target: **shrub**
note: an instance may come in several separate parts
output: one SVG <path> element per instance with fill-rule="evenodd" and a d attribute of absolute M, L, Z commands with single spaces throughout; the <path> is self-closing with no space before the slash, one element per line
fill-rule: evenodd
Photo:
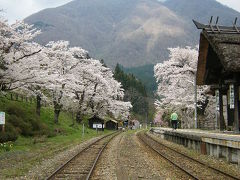
<path fill-rule="evenodd" d="M 16 115 L 18 117 L 25 117 L 26 115 L 25 111 L 24 110 L 21 106 L 18 106 L 14 104 L 12 104 L 6 108 L 8 109 L 6 110 L 8 114 L 12 115 Z"/>
<path fill-rule="evenodd" d="M 41 124 L 38 120 L 30 118 L 30 119 L 27 120 L 30 122 L 30 123 L 32 127 L 33 132 L 34 131 L 38 131 L 41 130 Z"/>
<path fill-rule="evenodd" d="M 48 135 L 48 132 L 49 130 L 47 126 L 41 122 L 37 116 L 35 118 L 34 115 L 32 115 L 33 117 L 20 117 L 14 114 L 11 114 L 8 119 L 8 122 L 12 124 L 15 128 L 18 133 L 24 136 L 35 136 Z"/>
<path fill-rule="evenodd" d="M 20 117 L 15 116 L 17 115 L 10 115 L 9 118 L 9 122 L 16 128 L 18 128 L 19 133 L 23 135 L 24 136 L 32 136 L 33 134 L 32 126 L 31 123 L 27 122 L 29 121 L 25 121 Z"/>
<path fill-rule="evenodd" d="M 12 124 L 8 123 L 6 123 L 5 130 L 5 132 L 0 132 L 0 143 L 6 142 L 9 141 L 16 141 L 18 137 L 18 134 L 16 130 Z"/>
<path fill-rule="evenodd" d="M 57 134 L 56 133 L 52 131 L 48 131 L 46 134 L 48 138 L 55 137 Z"/>
<path fill-rule="evenodd" d="M 64 134 L 63 130 L 58 132 L 51 131 L 49 127 L 44 123 L 40 120 L 40 118 L 36 115 L 35 110 L 33 107 L 27 106 L 23 106 L 19 103 L 13 102 L 7 102 L 7 101 L 3 104 L 0 104 L 2 111 L 3 109 L 6 113 L 6 126 L 5 131 L 3 134 L 0 130 L 0 142 L 15 141 L 19 135 L 26 136 L 33 136 L 37 138 L 40 138 L 41 136 L 50 137 L 56 136 L 58 134 Z M 2 100 L 1 103 L 3 102 Z"/>

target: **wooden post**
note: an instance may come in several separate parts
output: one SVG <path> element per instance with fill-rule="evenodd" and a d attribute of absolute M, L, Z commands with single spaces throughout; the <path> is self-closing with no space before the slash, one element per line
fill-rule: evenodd
<path fill-rule="evenodd" d="M 220 115 L 219 120 L 219 125 L 220 131 L 223 131 L 224 130 L 224 126 L 225 122 L 224 124 L 223 108 L 223 95 L 221 87 L 219 90 L 219 111 Z"/>
<path fill-rule="evenodd" d="M 239 102 L 239 87 L 237 83 L 235 83 L 234 86 L 234 131 L 235 133 L 239 133 L 239 105 L 238 100 Z"/>
<path fill-rule="evenodd" d="M 40 116 L 41 106 L 41 96 L 39 95 L 37 95 L 37 99 L 36 112 L 38 116 Z"/>
<path fill-rule="evenodd" d="M 3 123 L 2 128 L 2 132 L 5 132 L 5 125 Z"/>
<path fill-rule="evenodd" d="M 229 124 L 230 121 L 230 115 L 229 102 L 229 90 L 227 90 L 227 107 L 226 105 L 227 109 L 227 123 L 226 125 L 229 129 L 230 123 Z"/>
<path fill-rule="evenodd" d="M 195 112 L 194 117 L 195 125 L 195 129 L 199 128 L 198 127 L 197 112 L 197 79 L 196 81 L 197 76 L 195 76 L 194 83 L 194 100 Z"/>

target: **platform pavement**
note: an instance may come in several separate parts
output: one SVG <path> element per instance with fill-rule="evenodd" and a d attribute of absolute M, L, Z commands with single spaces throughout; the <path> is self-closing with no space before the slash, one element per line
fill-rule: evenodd
<path fill-rule="evenodd" d="M 201 138 L 211 138 L 224 140 L 231 141 L 240 142 L 240 134 L 235 134 L 232 132 L 227 132 L 211 131 L 196 129 L 177 129 L 175 130 L 171 128 L 155 127 L 154 128 L 155 132 L 160 131 L 168 132 L 172 132 L 182 134 L 194 136 L 197 136 Z"/>

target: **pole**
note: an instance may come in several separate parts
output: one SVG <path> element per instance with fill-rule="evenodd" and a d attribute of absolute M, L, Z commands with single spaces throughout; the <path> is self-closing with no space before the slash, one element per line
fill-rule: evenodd
<path fill-rule="evenodd" d="M 84 130 L 85 127 L 83 123 L 82 128 L 82 136 L 84 136 L 85 131 L 84 133 L 85 128 Z"/>
<path fill-rule="evenodd" d="M 5 132 L 5 125 L 3 123 L 2 128 L 2 132 Z"/>
<path fill-rule="evenodd" d="M 235 83 L 234 86 L 234 132 L 238 134 L 239 134 L 239 87 L 237 83 Z M 237 80 L 237 76 L 235 74 L 235 80 Z"/>
<path fill-rule="evenodd" d="M 148 122 L 148 114 L 146 112 L 146 128 L 147 130 Z"/>
<path fill-rule="evenodd" d="M 195 121 L 195 129 L 199 128 L 198 127 L 197 116 L 197 82 L 196 77 L 195 75 L 194 84 L 194 93 L 195 91 L 194 96 L 195 96 L 194 99 L 195 113 L 195 119 L 194 117 Z"/>

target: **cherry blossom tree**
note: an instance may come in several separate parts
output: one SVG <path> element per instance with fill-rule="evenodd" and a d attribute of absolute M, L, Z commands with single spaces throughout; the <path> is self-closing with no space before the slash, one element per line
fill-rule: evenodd
<path fill-rule="evenodd" d="M 156 115 L 155 113 L 154 121 L 153 121 L 155 125 L 162 126 L 167 126 L 168 123 L 164 121 L 163 117 L 164 111 L 162 110 L 158 110 L 160 111 L 157 111 Z"/>
<path fill-rule="evenodd" d="M 102 116 L 112 114 L 116 117 L 124 117 L 129 115 L 130 103 L 122 101 L 124 94 L 121 84 L 114 79 L 112 71 L 97 60 L 91 59 L 87 51 L 79 47 L 69 48 L 69 42 L 65 41 L 49 42 L 45 47 L 31 41 L 41 32 L 22 22 L 18 22 L 11 26 L 7 24 L 7 21 L 1 20 L 0 25 L 0 91 L 15 90 L 29 95 L 33 95 L 37 97 L 37 105 L 36 112 L 40 116 L 41 100 L 43 98 L 48 99 L 54 108 L 54 122 L 58 123 L 59 115 L 62 109 L 70 109 L 76 112 L 78 121 L 80 122 L 81 116 L 87 114 Z"/>
<path fill-rule="evenodd" d="M 48 65 L 48 75 L 45 80 L 47 82 L 43 85 L 55 93 L 52 94 L 53 98 L 53 102 L 55 109 L 55 122 L 58 122 L 58 117 L 60 112 L 64 105 L 69 104 L 65 101 L 71 101 L 77 105 L 76 111 L 77 117 L 77 121 L 80 122 L 81 116 L 85 114 L 91 114 L 100 116 L 104 116 L 111 109 L 112 101 L 116 101 L 120 98 L 123 98 L 124 94 L 121 84 L 114 80 L 112 72 L 109 68 L 105 67 L 97 60 L 91 59 L 86 51 L 78 47 L 69 48 L 69 43 L 66 41 L 59 41 L 57 42 L 51 42 L 46 46 L 48 47 L 42 51 L 46 52 L 51 62 Z"/>
<path fill-rule="evenodd" d="M 81 61 L 81 68 L 73 69 L 73 71 L 78 70 L 72 74 L 76 74 L 78 81 L 79 79 L 82 85 L 83 85 L 83 89 L 78 89 L 78 91 L 75 91 L 76 97 L 78 101 L 79 106 L 77 115 L 79 118 L 82 114 L 86 113 L 98 116 L 103 116 L 110 112 L 116 117 L 116 113 L 112 111 L 113 102 L 115 103 L 118 101 L 123 99 L 124 93 L 123 89 L 121 88 L 121 84 L 114 79 L 112 71 L 108 68 L 103 65 L 100 61 L 92 59 L 84 59 L 88 56 L 78 57 L 78 60 Z M 131 108 L 127 102 L 125 107 L 127 107 L 126 112 L 129 112 L 129 108 Z M 74 57 L 76 57 L 76 48 L 70 50 L 74 53 Z M 83 52 L 79 54 L 84 54 Z"/>
<path fill-rule="evenodd" d="M 5 91 L 15 89 L 22 84 L 17 82 L 25 81 L 31 79 L 31 75 L 22 74 L 23 69 L 18 67 L 21 62 L 24 61 L 30 57 L 35 55 L 41 52 L 41 47 L 37 44 L 32 42 L 32 39 L 38 35 L 41 32 L 35 29 L 34 29 L 32 25 L 28 25 L 23 22 L 19 21 L 12 25 L 9 25 L 6 20 L 0 19 L 0 91 Z M 27 67 L 25 63 L 25 70 Z"/>
<path fill-rule="evenodd" d="M 41 79 L 41 75 L 42 71 L 39 71 L 44 63 L 42 63 L 46 58 L 42 52 L 43 47 L 36 43 L 31 40 L 39 34 L 40 34 L 40 31 L 36 29 L 31 25 L 26 24 L 20 21 L 12 25 L 8 25 L 7 21 L 1 19 L 0 24 L 0 40 L 1 38 L 0 47 L 0 60 L 1 64 L 0 69 L 0 91 L 5 91 L 14 90 L 18 92 L 23 92 L 28 95 L 33 95 L 37 97 L 37 106 L 36 111 L 39 116 L 40 114 L 40 106 L 41 100 L 43 93 L 41 93 L 39 84 L 45 84 Z"/>
<path fill-rule="evenodd" d="M 169 60 L 163 62 L 158 64 L 154 68 L 155 76 L 157 80 L 158 84 L 158 88 L 157 93 L 160 99 L 156 103 L 157 106 L 166 109 L 174 109 L 181 113 L 183 118 L 182 122 L 184 126 L 189 128 L 193 127 L 194 123 L 193 119 L 194 111 L 194 82 L 196 74 L 197 66 L 198 52 L 197 48 L 192 48 L 188 47 L 182 48 L 179 47 L 175 48 L 169 48 L 170 53 Z M 205 92 L 208 90 L 208 86 L 203 86 L 199 87 L 198 86 L 197 97 L 200 106 L 201 102 L 205 103 L 209 97 L 207 97 Z"/>

